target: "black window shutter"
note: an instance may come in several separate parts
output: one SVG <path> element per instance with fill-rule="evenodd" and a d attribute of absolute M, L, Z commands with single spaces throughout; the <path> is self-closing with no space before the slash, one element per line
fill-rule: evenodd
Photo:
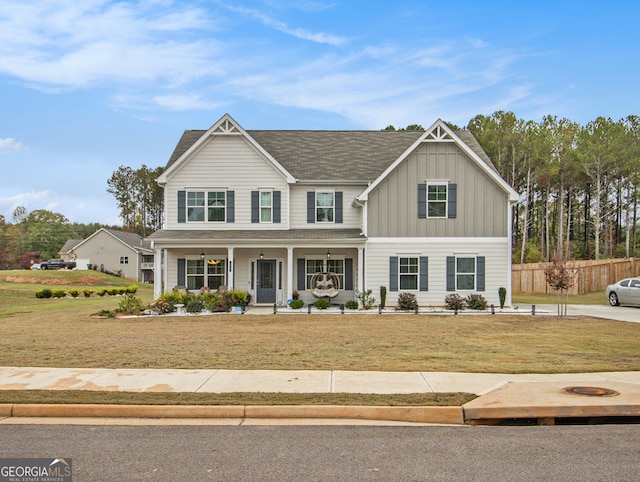
<path fill-rule="evenodd" d="M 455 257 L 449 255 L 446 259 L 446 291 L 455 291 L 456 287 L 456 279 Z"/>
<path fill-rule="evenodd" d="M 186 223 L 186 191 L 178 191 L 178 223 Z"/>
<path fill-rule="evenodd" d="M 306 280 L 305 258 L 297 258 L 297 291 L 304 291 L 306 287 L 305 278 Z"/>
<path fill-rule="evenodd" d="M 476 259 L 476 285 L 477 291 L 485 291 L 485 256 L 478 256 Z"/>
<path fill-rule="evenodd" d="M 419 257 L 419 291 L 428 291 L 428 257 Z"/>
<path fill-rule="evenodd" d="M 186 286 L 186 261 L 184 258 L 180 258 L 178 259 L 177 260 L 177 285 L 180 286 Z"/>
<path fill-rule="evenodd" d="M 335 192 L 335 223 L 343 223 L 343 193 L 341 192 Z"/>
<path fill-rule="evenodd" d="M 398 257 L 389 257 L 389 291 L 398 292 Z"/>
<path fill-rule="evenodd" d="M 279 191 L 274 191 L 273 194 L 273 222 L 276 223 L 280 223 L 281 221 L 281 192 Z"/>
<path fill-rule="evenodd" d="M 307 223 L 315 223 L 315 192 L 311 191 L 307 193 Z"/>
<path fill-rule="evenodd" d="M 425 183 L 419 183 L 418 186 L 418 218 L 427 218 L 427 187 Z"/>
<path fill-rule="evenodd" d="M 346 258 L 344 262 L 344 285 L 343 290 L 353 290 L 353 258 Z"/>
<path fill-rule="evenodd" d="M 457 214 L 457 184 L 451 182 L 448 186 L 448 218 L 456 218 Z"/>
<path fill-rule="evenodd" d="M 251 223 L 259 223 L 260 219 L 259 206 L 259 191 L 251 191 Z"/>
<path fill-rule="evenodd" d="M 227 223 L 235 223 L 235 195 L 234 191 L 227 191 L 226 195 L 227 209 Z"/>

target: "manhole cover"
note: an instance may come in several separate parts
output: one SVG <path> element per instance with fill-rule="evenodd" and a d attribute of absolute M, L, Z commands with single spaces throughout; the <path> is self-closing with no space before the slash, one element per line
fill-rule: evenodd
<path fill-rule="evenodd" d="M 573 394 L 591 396 L 607 397 L 619 395 L 619 392 L 611 389 L 597 387 L 581 386 L 574 387 L 567 387 L 562 390 L 568 393 Z"/>

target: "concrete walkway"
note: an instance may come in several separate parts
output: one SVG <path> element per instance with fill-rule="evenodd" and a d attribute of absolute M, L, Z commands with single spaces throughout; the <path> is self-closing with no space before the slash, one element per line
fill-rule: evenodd
<path fill-rule="evenodd" d="M 466 392 L 476 394 L 477 398 L 462 407 L 329 407 L 325 406 L 249 407 L 206 407 L 62 406 L 58 405 L 0 406 L 0 416 L 78 416 L 159 417 L 227 417 L 298 418 L 328 418 L 375 419 L 438 423 L 476 423 L 514 418 L 532 418 L 548 422 L 560 417 L 640 416 L 640 372 L 619 372 L 564 374 L 499 374 L 432 372 L 380 372 L 305 370 L 181 370 L 0 367 L 0 390 L 79 390 L 145 392 L 184 392 L 209 393 L 254 392 L 319 393 L 370 393 L 381 394 Z M 577 394 L 566 389 L 580 387 Z"/>

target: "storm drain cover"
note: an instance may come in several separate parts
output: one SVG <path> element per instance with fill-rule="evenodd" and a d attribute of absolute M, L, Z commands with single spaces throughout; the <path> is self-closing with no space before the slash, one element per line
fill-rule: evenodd
<path fill-rule="evenodd" d="M 576 386 L 572 387 L 567 387 L 562 390 L 570 394 L 584 395 L 587 396 L 610 397 L 620 395 L 617 391 L 610 389 L 598 387 L 580 386 Z"/>

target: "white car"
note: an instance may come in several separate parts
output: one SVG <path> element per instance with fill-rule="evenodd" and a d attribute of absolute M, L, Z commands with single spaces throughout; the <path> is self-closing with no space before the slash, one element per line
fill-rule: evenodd
<path fill-rule="evenodd" d="M 607 297 L 611 306 L 617 306 L 621 304 L 630 305 L 636 305 L 640 306 L 640 278 L 628 278 L 620 281 L 607 287 L 606 292 Z"/>
<path fill-rule="evenodd" d="M 40 267 L 40 263 L 34 263 L 36 264 L 32 264 L 30 269 L 33 270 L 38 270 L 42 267 Z"/>

